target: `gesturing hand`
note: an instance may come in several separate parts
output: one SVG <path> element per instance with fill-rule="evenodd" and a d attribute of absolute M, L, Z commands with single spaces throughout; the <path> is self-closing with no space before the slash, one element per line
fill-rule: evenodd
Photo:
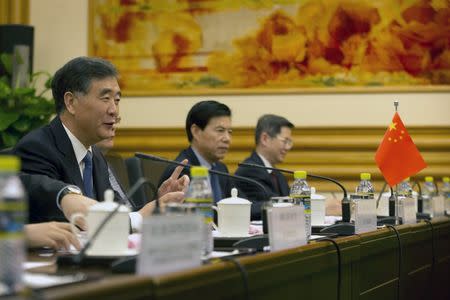
<path fill-rule="evenodd" d="M 183 166 L 177 166 L 169 178 L 162 183 L 158 191 L 158 198 L 162 198 L 165 194 L 172 192 L 186 192 L 189 185 L 189 177 L 186 175 L 181 176 L 183 177 L 178 178 L 181 173 L 183 169 Z M 185 165 L 188 163 L 188 159 L 184 159 L 181 163 Z"/>

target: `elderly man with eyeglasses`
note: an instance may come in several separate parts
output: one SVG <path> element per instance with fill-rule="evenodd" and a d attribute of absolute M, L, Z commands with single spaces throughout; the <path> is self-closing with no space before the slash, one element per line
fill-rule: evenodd
<path fill-rule="evenodd" d="M 293 124 L 284 117 L 271 114 L 266 114 L 259 118 L 255 131 L 255 141 L 256 147 L 251 156 L 245 159 L 243 163 L 255 164 L 268 167 L 275 167 L 284 160 L 287 153 L 293 146 L 292 135 Z M 261 183 L 269 193 L 269 197 L 280 196 L 289 196 L 289 188 L 288 183 L 284 176 L 278 171 L 267 170 L 240 166 L 234 174 L 253 179 Z M 261 218 L 261 201 L 267 200 L 265 195 L 253 185 L 250 185 L 243 182 L 237 182 L 239 189 L 243 191 L 249 200 L 253 202 L 252 209 L 252 219 L 256 220 Z"/>

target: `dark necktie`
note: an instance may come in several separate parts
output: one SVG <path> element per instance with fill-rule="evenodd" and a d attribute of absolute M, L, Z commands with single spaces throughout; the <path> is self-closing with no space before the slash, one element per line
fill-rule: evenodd
<path fill-rule="evenodd" d="M 83 160 L 84 164 L 83 177 L 83 181 L 85 196 L 92 198 L 94 198 L 93 189 L 93 182 L 92 175 L 93 171 L 92 160 L 92 155 L 90 151 L 89 150 Z"/>
<path fill-rule="evenodd" d="M 272 171 L 270 174 L 270 175 L 275 192 L 279 195 L 281 194 L 280 191 L 280 189 L 277 176 L 276 177 L 275 171 Z"/>
<path fill-rule="evenodd" d="M 211 174 L 213 173 L 210 174 L 211 186 L 213 194 L 214 202 L 216 203 L 222 199 L 222 194 L 218 176 L 220 175 L 215 174 Z M 217 170 L 217 164 L 213 164 L 211 168 L 213 170 Z"/>

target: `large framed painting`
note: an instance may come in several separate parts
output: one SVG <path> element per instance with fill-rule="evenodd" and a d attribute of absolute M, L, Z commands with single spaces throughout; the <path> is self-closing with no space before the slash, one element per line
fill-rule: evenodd
<path fill-rule="evenodd" d="M 279 93 L 355 91 L 450 91 L 450 1 L 444 0 L 185 0 L 89 0 L 90 20 L 89 55 L 102 57 L 114 62 L 121 74 L 121 87 L 127 95 L 162 95 L 252 93 Z"/>

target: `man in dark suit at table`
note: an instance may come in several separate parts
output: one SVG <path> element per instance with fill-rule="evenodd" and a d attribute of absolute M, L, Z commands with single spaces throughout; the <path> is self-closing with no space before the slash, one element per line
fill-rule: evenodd
<path fill-rule="evenodd" d="M 221 161 L 227 153 L 230 145 L 232 136 L 231 121 L 231 111 L 226 105 L 213 100 L 197 102 L 189 111 L 186 120 L 185 129 L 190 146 L 179 153 L 175 160 L 180 162 L 186 159 L 190 165 L 203 166 L 215 170 L 228 173 L 228 168 Z M 227 177 L 214 174 L 210 174 L 210 181 L 213 192 L 214 201 L 216 202 L 231 195 L 232 181 Z M 172 173 L 174 166 L 168 166 L 161 178 L 160 182 L 165 179 Z M 186 167 L 181 173 L 189 175 L 189 171 Z"/>
<path fill-rule="evenodd" d="M 274 167 L 283 161 L 287 153 L 293 147 L 292 134 L 293 124 L 285 118 L 277 115 L 267 114 L 259 118 L 255 131 L 255 137 L 256 149 L 252 152 L 251 156 L 245 159 L 244 163 L 254 164 L 269 167 Z M 289 196 L 289 187 L 285 177 L 278 171 L 267 170 L 242 166 L 240 166 L 234 174 L 253 179 L 261 183 L 269 193 L 269 197 L 280 196 Z M 249 200 L 253 202 L 252 209 L 252 219 L 261 219 L 261 202 L 268 195 L 265 195 L 253 185 L 249 185 L 244 182 L 237 182 L 239 189 L 243 191 Z"/>
<path fill-rule="evenodd" d="M 109 62 L 99 58 L 79 57 L 70 61 L 55 73 L 52 83 L 52 91 L 57 115 L 49 124 L 30 133 L 20 140 L 12 152 L 22 159 L 22 171 L 21 178 L 29 195 L 29 217 L 31 223 L 70 220 L 70 216 L 77 212 L 86 213 L 89 207 L 97 202 L 93 199 L 102 200 L 105 190 L 111 188 L 106 160 L 94 144 L 100 141 L 114 136 L 119 110 L 121 93 L 117 78 L 118 74 L 114 66 Z M 178 179 L 181 167 L 159 188 L 160 202 L 182 201 L 189 180 L 186 176 Z M 139 229 L 143 216 L 149 215 L 153 211 L 154 203 L 150 202 L 137 212 L 130 214 L 132 228 Z M 116 194 L 116 199 L 121 197 Z"/>

